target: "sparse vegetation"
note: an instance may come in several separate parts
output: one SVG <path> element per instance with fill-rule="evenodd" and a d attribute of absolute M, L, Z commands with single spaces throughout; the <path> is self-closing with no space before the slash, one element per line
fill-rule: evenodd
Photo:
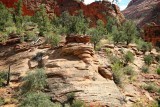
<path fill-rule="evenodd" d="M 127 66 L 128 67 L 124 67 L 124 73 L 128 75 L 133 76 L 135 74 L 135 70 L 134 72 L 133 67 Z"/>
<path fill-rule="evenodd" d="M 159 90 L 159 89 L 155 83 L 149 83 L 145 85 L 143 85 L 143 88 L 149 92 L 158 92 Z"/>
<path fill-rule="evenodd" d="M 152 64 L 153 60 L 153 56 L 151 55 L 146 55 L 145 57 L 144 55 L 144 60 L 145 64 L 149 65 L 148 66 Z"/>
<path fill-rule="evenodd" d="M 41 92 L 30 92 L 32 93 L 27 93 L 29 94 L 25 95 L 24 99 L 22 99 L 22 100 L 19 107 L 54 107 L 54 103 L 51 102 L 49 97 L 45 94 Z"/>
<path fill-rule="evenodd" d="M 3 98 L 0 97 L 0 106 L 1 106 L 5 103 Z"/>
<path fill-rule="evenodd" d="M 4 86 L 6 84 L 7 78 L 7 72 L 3 71 L 0 71 L 0 87 Z"/>
<path fill-rule="evenodd" d="M 158 67 L 156 71 L 159 76 L 160 74 L 160 67 Z"/>
<path fill-rule="evenodd" d="M 148 73 L 149 71 L 149 70 L 148 66 L 142 66 L 142 68 L 141 69 L 143 73 Z"/>
<path fill-rule="evenodd" d="M 123 85 L 122 84 L 123 72 L 121 68 L 122 68 L 122 65 L 119 63 L 114 63 L 112 66 L 113 78 L 115 83 L 119 86 Z"/>
<path fill-rule="evenodd" d="M 132 52 L 128 51 L 125 55 L 124 53 L 124 63 L 127 64 L 130 62 L 133 62 L 134 60 L 134 56 Z"/>
<path fill-rule="evenodd" d="M 45 73 L 43 69 L 36 69 L 36 71 L 34 72 L 29 73 L 24 79 L 23 82 L 24 80 L 24 82 L 21 88 L 22 93 L 33 92 L 41 91 L 46 85 L 46 77 Z"/>
<path fill-rule="evenodd" d="M 72 102 L 74 103 L 70 106 L 73 107 L 84 107 L 84 102 L 79 100 L 76 100 Z"/>

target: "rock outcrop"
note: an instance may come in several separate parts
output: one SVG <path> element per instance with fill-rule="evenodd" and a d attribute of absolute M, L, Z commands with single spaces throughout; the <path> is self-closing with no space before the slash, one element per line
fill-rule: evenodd
<path fill-rule="evenodd" d="M 146 23 L 150 23 L 153 22 L 159 25 L 160 25 L 160 20 L 159 22 L 160 16 L 160 1 L 158 0 L 131 0 L 131 1 L 126 9 L 122 12 L 125 16 L 127 19 L 131 19 L 132 20 L 140 27 L 146 24 Z"/>
<path fill-rule="evenodd" d="M 47 11 L 51 16 L 54 12 L 58 17 L 62 12 L 67 11 L 72 15 L 73 15 L 77 14 L 77 10 L 83 10 L 85 16 L 91 20 L 91 25 L 93 26 L 95 25 L 97 20 L 99 19 L 103 21 L 105 23 L 107 23 L 106 16 L 117 17 L 117 20 L 118 18 L 120 22 L 124 21 L 125 19 L 123 15 L 120 11 L 119 7 L 114 4 L 111 4 L 111 2 L 105 1 L 97 1 L 92 3 L 88 5 L 85 5 L 85 4 L 81 2 L 77 2 L 76 0 L 23 0 L 23 9 L 24 15 L 33 15 L 34 13 L 38 8 L 41 4 L 45 4 Z M 15 7 L 14 4 L 15 2 L 16 4 L 17 0 L 0 0 L 3 3 L 8 7 Z"/>

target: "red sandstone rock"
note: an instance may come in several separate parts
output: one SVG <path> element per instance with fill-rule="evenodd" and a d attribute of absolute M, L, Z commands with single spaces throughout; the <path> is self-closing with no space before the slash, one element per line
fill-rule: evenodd
<path fill-rule="evenodd" d="M 83 4 L 85 3 L 75 1 L 73 0 L 23 0 L 23 9 L 24 15 L 33 15 L 34 13 L 42 3 L 46 5 L 47 12 L 50 13 L 48 14 L 55 13 L 58 17 L 62 12 L 67 11 L 69 11 L 70 14 L 73 15 L 77 14 L 77 10 L 83 10 L 84 14 L 86 17 L 91 19 L 92 20 L 91 25 L 93 26 L 95 25 L 97 20 L 100 19 L 106 24 L 107 23 L 106 16 L 118 17 L 116 18 L 118 18 L 120 22 L 124 21 L 125 19 L 123 15 L 124 14 L 121 14 L 120 10 L 117 6 L 113 4 L 113 5 L 109 2 L 108 1 L 96 2 L 92 3 L 88 5 Z M 8 7 L 15 7 L 14 4 L 19 0 L 0 0 L 3 3 Z"/>

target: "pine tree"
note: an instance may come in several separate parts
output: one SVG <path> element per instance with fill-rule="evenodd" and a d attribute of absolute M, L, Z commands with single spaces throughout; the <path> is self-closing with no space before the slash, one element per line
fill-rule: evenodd
<path fill-rule="evenodd" d="M 38 26 L 40 30 L 40 34 L 44 35 L 46 33 L 50 31 L 51 31 L 52 28 L 50 22 L 51 24 L 51 22 L 48 15 L 46 11 L 46 9 L 44 5 L 41 5 L 39 9 L 35 14 L 32 19 L 33 22 L 38 23 Z"/>
<path fill-rule="evenodd" d="M 22 17 L 23 11 L 22 12 L 23 1 L 21 0 L 17 0 L 19 1 L 15 4 L 16 8 L 15 9 L 14 20 L 17 27 L 20 28 L 22 27 L 23 19 L 23 15 Z"/>
<path fill-rule="evenodd" d="M 5 31 L 7 27 L 10 27 L 14 25 L 13 23 L 13 19 L 12 15 L 8 9 L 1 3 L 0 4 L 0 31 Z"/>

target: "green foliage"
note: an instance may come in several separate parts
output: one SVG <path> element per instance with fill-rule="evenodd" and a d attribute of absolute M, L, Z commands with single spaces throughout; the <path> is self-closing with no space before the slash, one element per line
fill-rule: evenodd
<path fill-rule="evenodd" d="M 53 103 L 51 102 L 49 97 L 45 94 L 41 92 L 36 93 L 38 92 L 34 93 L 36 92 L 34 92 L 32 93 L 27 94 L 20 104 L 20 106 L 18 107 L 55 107 Z"/>
<path fill-rule="evenodd" d="M 4 103 L 5 105 L 4 99 L 0 97 L 0 105 L 1 107 Z"/>
<path fill-rule="evenodd" d="M 7 79 L 7 72 L 4 71 L 0 71 L 0 87 L 2 87 L 5 83 Z"/>
<path fill-rule="evenodd" d="M 59 35 L 52 32 L 48 32 L 45 37 L 46 37 L 47 41 L 47 43 L 50 43 L 54 46 L 58 46 L 58 45 L 60 41 L 60 36 Z"/>
<path fill-rule="evenodd" d="M 134 60 L 134 54 L 132 52 L 128 51 L 125 55 L 124 53 L 124 60 L 125 64 L 128 64 L 128 62 L 133 62 Z"/>
<path fill-rule="evenodd" d="M 135 70 L 134 72 L 133 67 L 128 66 L 123 69 L 125 74 L 133 76 L 135 74 Z"/>
<path fill-rule="evenodd" d="M 124 32 L 122 36 L 123 36 L 123 38 L 127 45 L 133 41 L 136 36 L 137 38 L 138 33 L 136 25 L 131 21 L 126 21 L 122 26 L 122 28 L 123 32 Z"/>
<path fill-rule="evenodd" d="M 122 84 L 123 72 L 121 68 L 122 68 L 122 65 L 119 63 L 114 63 L 112 66 L 113 78 L 115 83 L 119 86 L 123 85 Z"/>
<path fill-rule="evenodd" d="M 160 74 L 160 67 L 158 67 L 156 71 L 159 76 Z"/>
<path fill-rule="evenodd" d="M 148 51 L 151 51 L 152 47 L 152 44 L 150 43 L 144 42 L 144 41 L 140 39 L 135 43 L 137 43 L 137 47 L 139 51 L 140 50 L 144 53 Z"/>
<path fill-rule="evenodd" d="M 5 7 L 1 2 L 0 5 L 0 32 L 5 31 L 6 31 L 6 28 L 9 27 L 10 27 L 14 25 L 12 15 L 10 12 L 10 10 Z"/>
<path fill-rule="evenodd" d="M 148 66 L 142 66 L 142 68 L 141 69 L 143 73 L 148 73 L 149 71 L 149 70 Z"/>
<path fill-rule="evenodd" d="M 113 27 L 111 26 L 116 26 L 117 25 L 117 21 L 116 18 L 110 17 L 107 18 L 107 23 L 106 28 L 108 33 L 112 33 L 112 31 Z"/>
<path fill-rule="evenodd" d="M 117 63 L 122 64 L 122 63 L 119 57 L 118 57 L 114 55 L 110 55 L 109 57 L 111 64 Z"/>
<path fill-rule="evenodd" d="M 96 48 L 96 46 L 105 35 L 106 33 L 106 29 L 104 28 L 104 24 L 100 19 L 99 21 L 98 19 L 96 28 L 94 28 L 91 30 L 92 31 L 88 33 L 91 35 L 91 41 L 94 45 L 94 48 Z"/>
<path fill-rule="evenodd" d="M 156 84 L 154 83 L 149 83 L 147 84 L 142 86 L 143 88 L 149 92 L 158 92 L 159 89 L 158 88 Z"/>
<path fill-rule="evenodd" d="M 153 60 L 153 56 L 151 55 L 145 55 L 144 58 L 145 65 L 146 63 L 148 66 L 152 64 Z"/>
<path fill-rule="evenodd" d="M 36 69 L 36 71 L 34 72 L 29 73 L 24 79 L 23 82 L 24 80 L 24 82 L 21 88 L 22 93 L 32 92 L 41 91 L 46 85 L 46 77 L 45 73 L 43 69 Z"/>
<path fill-rule="evenodd" d="M 123 42 L 123 38 L 122 38 L 124 34 L 124 32 L 120 30 L 115 26 L 113 26 L 112 29 L 112 34 L 114 43 L 117 44 L 120 42 Z"/>
<path fill-rule="evenodd" d="M 79 100 L 74 100 L 72 105 L 70 106 L 73 107 L 85 107 L 84 102 Z"/>
<path fill-rule="evenodd" d="M 23 15 L 22 17 L 23 12 L 22 9 L 23 1 L 22 0 L 18 0 L 18 2 L 14 5 L 16 6 L 15 11 L 15 15 L 14 16 L 16 27 L 19 27 L 17 28 L 22 27 L 23 19 Z"/>
<path fill-rule="evenodd" d="M 83 12 L 84 11 L 79 11 L 77 15 L 76 16 L 72 16 L 66 11 L 64 12 L 63 12 L 59 18 L 54 18 L 53 22 L 58 28 L 62 28 L 63 29 L 63 33 L 68 34 L 72 34 L 70 33 L 77 34 L 85 34 L 87 32 L 89 25 L 89 24 L 88 20 L 84 17 Z"/>
<path fill-rule="evenodd" d="M 39 8 L 39 12 L 38 10 L 32 18 L 32 21 L 38 24 L 38 27 L 40 31 L 40 34 L 45 35 L 45 33 L 46 33 L 52 30 L 51 22 L 47 13 L 46 14 L 46 9 L 44 5 L 41 5 Z"/>
<path fill-rule="evenodd" d="M 160 55 L 157 55 L 155 58 L 155 59 L 159 64 L 160 62 Z"/>

